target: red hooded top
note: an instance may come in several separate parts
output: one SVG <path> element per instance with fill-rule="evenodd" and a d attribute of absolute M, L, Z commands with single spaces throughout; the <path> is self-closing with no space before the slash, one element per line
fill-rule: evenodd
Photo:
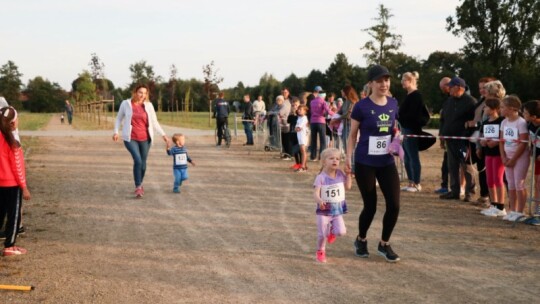
<path fill-rule="evenodd" d="M 26 188 L 26 182 L 25 167 L 24 156 L 22 148 L 20 147 L 13 148 L 9 146 L 4 137 L 0 135 L 0 187 L 11 187 L 18 186 L 22 188 Z"/>

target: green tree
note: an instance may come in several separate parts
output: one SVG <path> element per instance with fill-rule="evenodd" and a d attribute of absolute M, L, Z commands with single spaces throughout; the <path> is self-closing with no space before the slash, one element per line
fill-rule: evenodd
<path fill-rule="evenodd" d="M 93 81 L 92 76 L 89 71 L 84 70 L 79 76 L 76 80 L 72 82 L 72 92 L 77 102 L 85 102 L 94 101 L 97 99 L 96 90 L 96 86 Z"/>
<path fill-rule="evenodd" d="M 456 36 L 463 36 L 466 42 L 463 51 L 469 61 L 487 63 L 476 66 L 483 69 L 480 73 L 500 76 L 517 63 L 536 63 L 540 54 L 540 46 L 538 42 L 540 35 L 540 1 L 536 0 L 463 0 L 462 4 L 456 8 L 456 15 L 447 17 L 447 30 L 452 32 Z"/>
<path fill-rule="evenodd" d="M 224 80 L 222 76 L 218 76 L 218 69 L 216 69 L 213 59 L 210 64 L 203 66 L 204 84 L 204 90 L 206 94 L 208 109 L 210 113 L 209 116 L 209 126 L 211 123 L 212 102 L 214 95 L 219 92 L 219 84 Z"/>
<path fill-rule="evenodd" d="M 327 82 L 324 88 L 327 92 L 335 92 L 338 96 L 344 86 L 352 83 L 353 69 L 352 65 L 350 65 L 347 58 L 345 54 L 341 53 L 338 53 L 335 58 L 334 62 L 330 64 L 329 68 L 325 72 Z"/>
<path fill-rule="evenodd" d="M 322 86 L 323 89 L 326 89 L 326 78 L 325 74 L 318 70 L 312 70 L 308 75 L 306 79 L 305 88 L 305 90 L 309 92 L 313 92 L 315 86 Z"/>
<path fill-rule="evenodd" d="M 140 61 L 133 64 L 129 67 L 131 73 L 132 83 L 130 88 L 132 88 L 138 84 L 148 84 L 151 82 L 155 81 L 155 74 L 152 65 L 147 64 L 145 60 Z"/>
<path fill-rule="evenodd" d="M 375 40 L 367 41 L 361 49 L 368 51 L 364 56 L 367 60 L 368 64 L 376 64 L 387 65 L 389 56 L 398 51 L 402 44 L 402 36 L 391 32 L 390 31 L 389 19 L 393 16 L 388 8 L 387 8 L 381 3 L 378 8 L 378 16 L 372 20 L 377 21 L 377 24 L 371 27 L 364 29 L 364 31 Z"/>
<path fill-rule="evenodd" d="M 8 61 L 8 62 L 0 67 L 0 96 L 3 96 L 10 104 L 16 108 L 20 109 L 21 105 L 19 101 L 19 97 L 21 92 L 22 83 L 21 78 L 23 74 L 19 72 L 16 64 L 12 61 Z"/>
<path fill-rule="evenodd" d="M 57 112 L 63 110 L 64 102 L 67 97 L 67 93 L 56 83 L 52 83 L 48 80 L 39 76 L 30 80 L 23 93 L 29 98 L 25 103 L 25 108 L 33 112 Z"/>
<path fill-rule="evenodd" d="M 303 91 L 304 93 L 304 84 L 303 79 L 299 78 L 293 73 L 292 72 L 289 76 L 282 81 L 281 86 L 282 88 L 285 87 L 289 88 L 291 96 L 299 96 Z"/>
<path fill-rule="evenodd" d="M 91 77 L 96 86 L 97 95 L 101 96 L 103 99 L 112 97 L 109 91 L 114 89 L 114 86 L 110 87 L 109 86 L 112 82 L 105 78 L 105 65 L 97 55 L 96 53 L 91 53 L 91 59 L 89 63 Z"/>

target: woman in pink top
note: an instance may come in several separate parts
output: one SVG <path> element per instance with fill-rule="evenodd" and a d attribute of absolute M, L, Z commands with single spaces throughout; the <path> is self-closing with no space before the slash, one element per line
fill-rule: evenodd
<path fill-rule="evenodd" d="M 319 136 L 319 160 L 320 158 L 320 154 L 326 147 L 326 114 L 332 115 L 334 114 L 329 108 L 324 99 L 325 95 L 322 91 L 322 87 L 316 86 L 313 93 L 315 97 L 309 104 L 311 117 L 310 121 L 311 141 L 310 149 L 311 151 L 311 161 L 315 161 L 317 156 L 317 133 Z"/>
<path fill-rule="evenodd" d="M 139 84 L 135 88 L 132 94 L 132 98 L 123 101 L 120 106 L 115 125 L 113 140 L 118 142 L 120 124 L 123 124 L 122 129 L 122 137 L 125 146 L 132 156 L 134 161 L 133 171 L 135 186 L 135 194 L 137 198 L 141 198 L 144 194 L 144 189 L 142 185 L 146 169 L 146 162 L 149 150 L 152 143 L 154 130 L 160 134 L 167 144 L 168 139 L 165 133 L 159 124 L 153 105 L 149 100 L 149 91 L 146 85 Z"/>

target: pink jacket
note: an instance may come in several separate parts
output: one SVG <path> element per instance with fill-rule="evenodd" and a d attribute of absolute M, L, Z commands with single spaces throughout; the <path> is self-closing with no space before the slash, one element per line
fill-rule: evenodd
<path fill-rule="evenodd" d="M 326 114 L 332 115 L 335 114 L 331 111 L 326 103 L 323 98 L 319 97 L 317 97 L 310 102 L 310 109 L 311 117 L 310 122 L 311 124 L 315 123 L 326 124 L 326 119 L 325 121 Z"/>
<path fill-rule="evenodd" d="M 18 186 L 22 188 L 26 188 L 26 184 L 25 165 L 23 151 L 21 147 L 13 148 L 10 147 L 3 136 L 0 134 L 0 187 L 11 187 Z"/>

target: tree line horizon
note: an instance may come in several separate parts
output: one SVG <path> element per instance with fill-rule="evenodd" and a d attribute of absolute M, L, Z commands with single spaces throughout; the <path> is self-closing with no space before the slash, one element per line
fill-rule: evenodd
<path fill-rule="evenodd" d="M 401 52 L 402 35 L 396 33 L 390 22 L 393 16 L 390 9 L 380 4 L 372 26 L 363 30 L 372 38 L 358 49 L 365 51 L 366 67 L 350 64 L 346 54 L 336 53 L 334 60 L 324 72 L 313 68 L 307 76 L 298 77 L 294 72 L 281 81 L 268 72 L 264 73 L 256 86 L 245 86 L 241 80 L 232 88 L 219 88 L 223 80 L 213 61 L 202 67 L 203 79 L 178 79 L 176 65 L 171 65 L 169 79 L 155 75 L 152 65 L 143 60 L 130 65 L 131 83 L 125 88 L 115 87 L 114 83 L 105 77 L 105 65 L 96 54 L 92 52 L 88 70 L 84 70 L 73 80 L 71 91 L 65 91 L 58 84 L 38 75 L 23 86 L 17 65 L 10 60 L 0 67 L 0 96 L 4 96 L 14 107 L 34 112 L 53 112 L 62 111 L 65 99 L 69 99 L 74 103 L 115 98 L 117 106 L 121 100 L 131 97 L 131 88 L 140 83 L 148 85 L 152 101 L 159 111 L 185 110 L 184 101 L 189 100 L 191 111 L 209 111 L 209 105 L 218 91 L 224 91 L 227 101 L 241 100 L 244 94 L 250 94 L 252 100 L 261 95 L 269 107 L 284 87 L 289 88 L 291 95 L 298 96 L 304 92 L 311 92 L 315 86 L 321 85 L 327 93 L 334 93 L 339 97 L 342 88 L 349 83 L 359 92 L 367 81 L 367 69 L 374 64 L 386 65 L 392 74 L 391 93 L 401 102 L 407 95 L 400 82 L 402 73 L 415 71 L 419 72 L 419 90 L 429 108 L 435 113 L 439 111 L 445 98 L 440 91 L 438 85 L 440 78 L 458 76 L 465 79 L 473 96 L 479 96 L 477 81 L 482 77 L 490 76 L 501 80 L 509 94 L 516 94 L 524 101 L 540 98 L 537 89 L 540 85 L 540 0 L 462 0 L 460 6 L 456 7 L 454 16 L 446 18 L 446 30 L 465 40 L 465 46 L 458 52 L 433 51 L 426 59 L 420 59 Z M 20 99 L 21 95 L 25 97 L 24 103 Z"/>

